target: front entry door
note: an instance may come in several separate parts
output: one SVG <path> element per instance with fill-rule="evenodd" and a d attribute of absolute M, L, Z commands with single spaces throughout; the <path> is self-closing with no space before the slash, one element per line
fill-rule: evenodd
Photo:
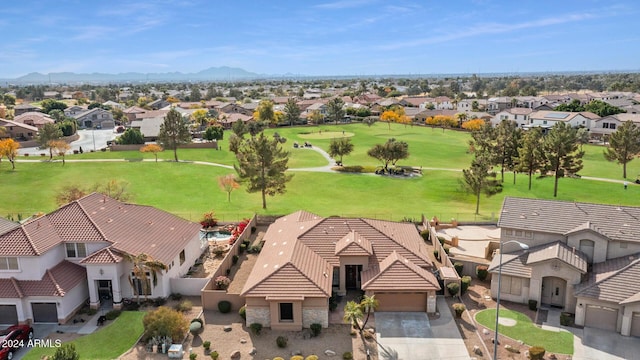
<path fill-rule="evenodd" d="M 345 268 L 346 285 L 346 289 L 360 289 L 360 274 L 362 269 L 362 265 L 346 265 Z"/>
<path fill-rule="evenodd" d="M 566 281 L 562 279 L 554 277 L 547 277 L 543 279 L 541 300 L 542 304 L 545 304 L 553 306 L 564 307 L 565 291 L 566 285 Z"/>

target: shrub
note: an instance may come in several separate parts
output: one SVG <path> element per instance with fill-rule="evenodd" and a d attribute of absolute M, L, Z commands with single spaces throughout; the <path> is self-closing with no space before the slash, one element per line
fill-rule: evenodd
<path fill-rule="evenodd" d="M 219 353 L 216 351 L 214 351 L 210 353 L 210 356 L 212 360 L 217 360 L 219 356 Z"/>
<path fill-rule="evenodd" d="M 76 360 L 81 359 L 73 343 L 68 343 L 61 346 L 57 348 L 54 354 L 51 358 L 53 360 Z"/>
<path fill-rule="evenodd" d="M 440 243 L 440 244 L 444 246 L 445 240 L 445 238 L 441 236 L 439 236 L 437 237 Z"/>
<path fill-rule="evenodd" d="M 288 342 L 288 338 L 285 336 L 278 336 L 276 339 L 276 343 L 279 348 L 284 348 L 286 347 Z"/>
<path fill-rule="evenodd" d="M 483 281 L 487 278 L 488 274 L 488 267 L 484 265 L 478 265 L 476 268 L 476 274 L 479 280 Z"/>
<path fill-rule="evenodd" d="M 120 316 L 121 312 L 120 310 L 111 310 L 105 314 L 106 319 L 109 320 L 113 320 Z"/>
<path fill-rule="evenodd" d="M 210 348 L 211 342 L 207 340 L 208 341 L 204 341 L 203 343 L 203 347 L 205 350 L 209 350 Z"/>
<path fill-rule="evenodd" d="M 464 276 L 462 275 L 464 264 L 460 262 L 455 262 L 454 265 L 454 267 L 459 276 Z"/>
<path fill-rule="evenodd" d="M 214 282 L 216 286 L 217 289 L 227 289 L 230 283 L 230 279 L 228 277 L 224 276 L 219 276 L 215 278 Z"/>
<path fill-rule="evenodd" d="M 424 229 L 426 230 L 422 230 L 420 233 L 421 236 L 425 242 L 430 240 L 430 233 L 428 229 Z"/>
<path fill-rule="evenodd" d="M 457 282 L 452 282 L 446 285 L 448 291 L 451 296 L 453 296 L 457 295 L 460 289 L 460 287 Z"/>
<path fill-rule="evenodd" d="M 189 326 L 189 330 L 191 334 L 196 335 L 202 332 L 203 329 L 202 324 L 201 322 L 196 321 L 192 321 L 190 325 Z"/>
<path fill-rule="evenodd" d="M 448 246 L 443 246 L 444 251 L 448 256 L 450 252 L 450 247 Z"/>
<path fill-rule="evenodd" d="M 440 260 L 439 256 L 439 252 L 436 250 L 433 251 L 434 257 L 438 260 Z"/>
<path fill-rule="evenodd" d="M 263 327 L 264 326 L 260 323 L 253 323 L 249 325 L 252 332 L 253 333 L 257 335 L 260 335 L 261 331 Z"/>
<path fill-rule="evenodd" d="M 96 314 L 97 313 L 97 309 L 90 308 L 87 312 L 88 315 L 92 316 Z"/>
<path fill-rule="evenodd" d="M 310 325 L 310 329 L 312 334 L 312 337 L 316 337 L 319 336 L 322 330 L 322 325 L 318 323 L 314 323 Z"/>
<path fill-rule="evenodd" d="M 256 232 L 257 228 L 254 226 L 251 227 L 251 232 L 252 234 Z"/>
<path fill-rule="evenodd" d="M 162 297 L 157 297 L 159 298 L 152 299 L 154 306 L 157 307 L 161 306 L 166 304 L 167 299 Z"/>
<path fill-rule="evenodd" d="M 242 306 L 239 310 L 238 312 L 241 317 L 245 320 L 246 320 L 246 306 Z"/>
<path fill-rule="evenodd" d="M 244 253 L 246 251 L 247 247 L 247 246 L 244 242 L 239 245 L 239 253 Z"/>
<path fill-rule="evenodd" d="M 572 320 L 571 314 L 567 312 L 562 312 L 560 316 L 560 324 L 563 326 L 571 326 Z"/>
<path fill-rule="evenodd" d="M 239 259 L 239 256 L 237 255 L 233 255 L 232 258 L 232 265 L 238 264 L 237 263 Z"/>
<path fill-rule="evenodd" d="M 349 360 L 353 359 L 353 354 L 350 352 L 346 352 L 342 354 L 344 355 L 342 356 L 344 360 Z"/>
<path fill-rule="evenodd" d="M 306 357 L 305 360 L 318 360 L 318 356 L 316 355 L 310 355 Z"/>
<path fill-rule="evenodd" d="M 535 311 L 537 310 L 537 300 L 528 300 L 528 306 L 530 310 Z"/>
<path fill-rule="evenodd" d="M 197 359 L 197 355 L 196 353 L 192 353 L 189 355 L 189 359 L 191 360 L 195 360 Z"/>
<path fill-rule="evenodd" d="M 529 349 L 529 359 L 534 360 L 541 360 L 543 359 L 546 352 L 546 350 L 542 347 L 538 346 L 534 346 L 530 348 Z"/>
<path fill-rule="evenodd" d="M 460 288 L 461 295 L 465 293 L 469 287 L 471 283 L 471 279 L 472 280 L 470 276 L 462 276 L 461 281 L 461 290 Z"/>
<path fill-rule="evenodd" d="M 178 293 L 171 293 L 170 296 L 171 299 L 177 301 L 182 299 L 182 294 Z"/>
<path fill-rule="evenodd" d="M 290 356 L 290 360 L 304 360 L 304 357 L 300 355 L 295 355 L 291 357 Z"/>
<path fill-rule="evenodd" d="M 218 308 L 221 313 L 229 313 L 231 310 L 231 304 L 229 301 L 223 300 L 218 302 Z"/>
<path fill-rule="evenodd" d="M 178 304 L 175 307 L 176 310 L 182 312 L 187 312 L 191 311 L 192 307 L 192 302 L 188 300 L 183 300 L 185 301 L 182 301 Z"/>
<path fill-rule="evenodd" d="M 172 338 L 173 342 L 181 342 L 189 326 L 187 321 L 181 313 L 168 307 L 163 306 L 151 311 L 144 315 L 143 322 L 146 338 L 167 336 Z"/>
<path fill-rule="evenodd" d="M 462 315 L 466 309 L 465 305 L 461 303 L 456 303 L 452 306 L 456 315 L 456 317 L 461 318 Z"/>

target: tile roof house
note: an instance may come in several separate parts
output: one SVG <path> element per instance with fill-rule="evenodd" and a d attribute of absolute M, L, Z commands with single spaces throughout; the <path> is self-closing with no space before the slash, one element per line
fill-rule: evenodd
<path fill-rule="evenodd" d="M 152 207 L 123 203 L 101 194 L 94 193 L 63 206 L 56 210 L 0 234 L 0 324 L 35 322 L 65 322 L 89 299 L 92 307 L 98 307 L 102 301 L 113 304 L 113 308 L 119 308 L 123 298 L 131 298 L 138 294 L 153 297 L 166 297 L 172 292 L 170 279 L 182 277 L 204 250 L 207 244 L 200 237 L 200 225 L 182 219 Z M 128 259 L 143 254 L 166 265 L 167 269 L 158 273 L 157 281 L 152 285 L 149 279 L 138 279 L 132 271 L 132 264 Z"/>
<path fill-rule="evenodd" d="M 47 114 L 39 112 L 27 112 L 20 115 L 14 117 L 13 121 L 24 124 L 36 127 L 36 128 L 41 129 L 43 128 L 45 124 L 52 124 L 56 121 Z"/>
<path fill-rule="evenodd" d="M 424 242 L 413 224 L 359 218 L 321 217 L 301 210 L 278 219 L 270 226 L 264 236 L 264 245 L 255 265 L 240 295 L 246 300 L 246 324 L 257 322 L 274 329 L 295 330 L 317 323 L 328 326 L 329 299 L 333 293 L 344 296 L 348 290 L 364 290 L 367 295 L 375 295 L 380 303 L 379 311 L 406 311 L 435 312 L 435 292 L 441 289 L 433 273 L 435 269 L 427 254 Z"/>
<path fill-rule="evenodd" d="M 90 109 L 83 112 L 74 114 L 72 116 L 77 122 L 80 127 L 85 128 L 101 127 L 106 129 L 115 127 L 115 121 L 112 112 L 98 107 Z"/>
<path fill-rule="evenodd" d="M 13 121 L 0 118 L 0 125 L 6 129 L 7 137 L 12 138 L 19 141 L 27 140 L 31 140 L 37 136 L 38 130 L 35 126 L 27 125 L 23 123 Z"/>
<path fill-rule="evenodd" d="M 640 207 L 631 207 L 560 201 L 506 197 L 504 201 L 498 225 L 501 229 L 501 242 L 515 240 L 530 246 L 529 250 L 523 251 L 513 244 L 505 244 L 503 249 L 501 299 L 522 303 L 534 300 L 539 304 L 561 308 L 566 312 L 575 313 L 575 324 L 619 332 L 623 335 L 640 336 L 640 284 L 637 280 L 640 274 Z M 498 286 L 499 257 L 495 255 L 488 271 L 493 273 L 491 291 L 493 297 L 497 296 Z"/>

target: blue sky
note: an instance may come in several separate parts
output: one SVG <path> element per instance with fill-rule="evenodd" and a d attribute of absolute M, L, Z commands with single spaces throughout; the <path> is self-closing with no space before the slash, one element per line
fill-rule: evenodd
<path fill-rule="evenodd" d="M 125 72 L 195 72 L 214 66 L 231 66 L 262 74 L 350 75 L 615 70 L 640 70 L 640 2 L 636 0 L 609 1 L 587 0 L 528 1 L 524 0 L 492 1 L 488 0 L 450 1 L 363 0 L 289 1 L 267 0 L 203 1 L 197 0 L 150 1 L 124 0 L 96 1 L 41 1 L 24 0 L 7 2 L 0 7 L 0 31 L 4 39 L 0 53 L 0 78 L 16 77 L 32 72 L 120 73 Z"/>

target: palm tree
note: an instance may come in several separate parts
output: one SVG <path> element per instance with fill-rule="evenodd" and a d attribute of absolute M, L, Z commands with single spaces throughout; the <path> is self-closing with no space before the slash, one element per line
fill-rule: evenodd
<path fill-rule="evenodd" d="M 344 312 L 343 321 L 350 324 L 354 327 L 362 334 L 362 328 L 359 323 L 363 318 L 364 314 L 363 314 L 361 305 L 354 301 L 348 301 L 344 308 Z"/>
<path fill-rule="evenodd" d="M 125 258 L 133 264 L 132 271 L 135 277 L 142 284 L 142 292 L 144 292 L 145 300 L 146 302 L 148 299 L 149 287 L 147 274 L 150 273 L 152 277 L 153 288 L 157 285 L 157 272 L 161 270 L 166 270 L 167 266 L 163 263 L 154 259 L 149 254 L 142 253 L 134 257 L 132 254 L 125 254 Z M 129 274 L 128 279 L 130 284 L 136 296 L 137 303 L 140 304 L 140 288 L 136 286 L 133 278 Z"/>
<path fill-rule="evenodd" d="M 375 300 L 375 295 L 371 295 L 371 296 L 364 295 L 364 296 L 360 303 L 361 310 L 362 312 L 366 312 L 366 317 L 363 323 L 362 328 L 364 329 L 369 319 L 371 312 L 376 310 L 379 306 L 379 302 L 376 298 Z"/>

